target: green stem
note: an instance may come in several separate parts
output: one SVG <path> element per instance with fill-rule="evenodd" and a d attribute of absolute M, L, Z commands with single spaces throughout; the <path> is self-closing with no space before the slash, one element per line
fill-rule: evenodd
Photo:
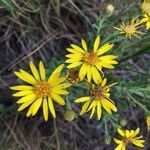
<path fill-rule="evenodd" d="M 54 127 L 56 139 L 57 145 L 57 150 L 60 150 L 60 141 L 59 140 L 57 127 L 56 123 L 56 119 L 54 119 Z"/>
<path fill-rule="evenodd" d="M 104 118 L 105 131 L 105 135 L 108 135 L 108 131 L 107 124 L 107 118 Z"/>

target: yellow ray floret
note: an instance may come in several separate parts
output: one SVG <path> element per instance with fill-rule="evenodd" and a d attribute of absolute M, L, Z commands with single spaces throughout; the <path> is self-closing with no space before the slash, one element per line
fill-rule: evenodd
<path fill-rule="evenodd" d="M 138 28 L 142 27 L 140 26 L 141 22 L 140 20 L 136 20 L 132 19 L 132 21 L 130 23 L 126 24 L 123 22 L 120 24 L 120 28 L 114 27 L 114 28 L 118 30 L 120 34 L 124 34 L 126 38 L 127 37 L 132 38 L 130 37 L 134 36 L 138 38 L 141 38 L 137 35 L 140 34 L 145 34 L 139 31 L 138 32 Z"/>
<path fill-rule="evenodd" d="M 112 111 L 116 112 L 117 110 L 117 109 L 114 102 L 110 99 L 110 95 L 109 91 L 111 86 L 112 86 L 117 83 L 115 83 L 110 85 L 106 85 L 107 80 L 105 77 L 101 82 L 95 85 L 92 85 L 92 87 L 91 94 L 88 96 L 82 97 L 75 100 L 76 103 L 84 103 L 82 107 L 82 109 L 80 113 L 80 115 L 82 115 L 87 112 L 91 110 L 90 120 L 93 116 L 95 112 L 97 115 L 97 119 L 99 120 L 101 119 L 102 111 L 102 107 L 110 114 L 112 114 Z"/>
<path fill-rule="evenodd" d="M 141 20 L 142 23 L 146 23 L 146 28 L 147 30 L 150 29 L 150 15 L 144 14 L 143 18 Z"/>
<path fill-rule="evenodd" d="M 148 132 L 150 132 L 150 115 L 149 113 L 146 117 L 146 121 L 147 127 Z"/>
<path fill-rule="evenodd" d="M 101 77 L 100 72 L 102 72 L 102 68 L 105 67 L 103 68 L 113 69 L 115 64 L 119 64 L 118 63 L 115 59 L 119 56 L 111 55 L 103 55 L 107 52 L 113 47 L 113 44 L 108 43 L 100 47 L 100 36 L 98 36 L 95 41 L 92 49 L 88 49 L 86 42 L 83 39 L 81 40 L 82 48 L 74 44 L 71 44 L 71 48 L 67 48 L 67 52 L 68 51 L 71 53 L 66 55 L 67 59 L 65 62 L 69 64 L 67 67 L 68 68 L 74 68 L 79 67 L 79 76 L 80 80 L 83 80 L 86 76 L 89 82 L 93 79 L 95 83 L 99 83 L 101 81 Z"/>
<path fill-rule="evenodd" d="M 65 95 L 69 93 L 65 89 L 71 85 L 70 83 L 64 83 L 64 82 L 66 79 L 66 77 L 60 77 L 60 74 L 62 70 L 64 65 L 63 64 L 57 67 L 48 79 L 47 81 L 46 78 L 46 73 L 44 65 L 42 61 L 40 61 L 39 66 L 39 72 L 33 63 L 31 61 L 30 63 L 30 67 L 32 74 L 29 73 L 21 69 L 20 68 L 20 72 L 15 72 L 16 76 L 28 84 L 20 85 L 18 85 L 10 87 L 12 90 L 18 91 L 12 95 L 15 97 L 20 97 L 20 98 L 17 102 L 18 104 L 22 104 L 21 105 L 18 109 L 18 111 L 21 111 L 28 107 L 29 107 L 29 109 L 27 113 L 27 117 L 36 115 L 36 114 L 41 106 L 42 105 L 43 110 L 43 114 L 45 121 L 47 121 L 49 112 L 49 110 L 54 118 L 56 117 L 55 109 L 53 104 L 53 100 L 54 101 L 61 105 L 65 105 L 65 102 L 61 95 Z"/>
<path fill-rule="evenodd" d="M 141 3 L 141 8 L 142 12 L 147 14 L 150 15 L 150 0 L 144 0 L 142 4 Z"/>
<path fill-rule="evenodd" d="M 144 137 L 142 136 L 136 136 L 139 134 L 140 130 L 138 127 L 136 130 L 125 130 L 125 131 L 119 128 L 117 129 L 119 130 L 117 130 L 120 136 L 122 137 L 121 140 L 116 138 L 114 138 L 114 142 L 119 145 L 114 149 L 117 150 L 126 150 L 126 147 L 130 144 L 132 144 L 139 147 L 144 147 L 144 144 L 145 140 L 141 139 Z"/>

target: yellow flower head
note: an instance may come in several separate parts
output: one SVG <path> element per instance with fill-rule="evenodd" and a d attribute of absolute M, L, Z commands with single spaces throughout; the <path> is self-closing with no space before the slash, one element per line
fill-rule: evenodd
<path fill-rule="evenodd" d="M 147 129 L 149 133 L 150 130 L 150 115 L 149 113 L 146 117 Z"/>
<path fill-rule="evenodd" d="M 147 30 L 150 29 L 150 15 L 144 14 L 144 16 L 141 20 L 142 24 L 144 22 L 146 22 L 146 28 Z"/>
<path fill-rule="evenodd" d="M 67 58 L 66 63 L 68 63 L 70 64 L 66 67 L 68 68 L 72 68 L 79 67 L 79 76 L 80 80 L 83 80 L 86 75 L 89 82 L 93 79 L 95 83 L 97 83 L 101 81 L 101 77 L 99 71 L 102 71 L 102 67 L 113 69 L 114 68 L 113 64 L 118 64 L 118 62 L 113 59 L 116 59 L 117 57 L 118 56 L 110 55 L 103 56 L 103 54 L 110 50 L 113 46 L 113 44 L 108 43 L 104 45 L 101 47 L 99 47 L 100 43 L 100 38 L 99 35 L 96 39 L 92 50 L 88 49 L 87 46 L 86 42 L 82 39 L 81 44 L 82 44 L 82 48 L 74 44 L 70 44 L 72 48 L 67 48 L 67 50 L 72 54 L 67 54 L 66 56 Z"/>
<path fill-rule="evenodd" d="M 114 149 L 117 150 L 126 150 L 127 145 L 131 144 L 135 145 L 139 147 L 144 147 L 144 144 L 145 140 L 140 139 L 144 137 L 142 136 L 136 136 L 139 134 L 140 130 L 138 127 L 136 130 L 125 130 L 125 131 L 118 128 L 118 132 L 122 138 L 120 139 L 122 140 L 114 138 L 114 142 L 119 145 Z"/>
<path fill-rule="evenodd" d="M 117 83 L 115 83 L 110 85 L 106 85 L 107 80 L 105 77 L 101 82 L 97 84 L 92 86 L 91 95 L 89 96 L 82 97 L 75 100 L 76 103 L 81 103 L 85 102 L 80 113 L 80 115 L 82 115 L 87 112 L 91 110 L 90 120 L 91 119 L 96 111 L 97 115 L 97 119 L 100 120 L 101 118 L 102 111 L 102 107 L 110 114 L 112 114 L 112 111 L 116 112 L 117 110 L 117 109 L 114 102 L 110 99 L 110 95 L 109 91 L 111 86 L 112 86 Z"/>
<path fill-rule="evenodd" d="M 12 95 L 15 97 L 21 97 L 17 102 L 18 104 L 22 104 L 21 105 L 18 109 L 18 111 L 22 111 L 23 110 L 27 107 L 30 106 L 26 116 L 28 117 L 31 116 L 35 116 L 39 109 L 42 104 L 43 106 L 43 115 L 46 122 L 48 119 L 48 111 L 49 113 L 49 110 L 54 118 L 56 117 L 55 108 L 54 110 L 53 100 L 59 104 L 61 105 L 65 105 L 65 101 L 64 100 L 60 95 L 65 95 L 69 93 L 65 89 L 71 85 L 68 83 L 64 83 L 64 82 L 66 79 L 66 77 L 60 77 L 60 73 L 62 70 L 64 65 L 63 64 L 56 68 L 55 70 L 48 79 L 48 81 L 46 78 L 45 69 L 43 64 L 42 61 L 39 63 L 39 72 L 32 62 L 30 62 L 30 68 L 33 75 L 32 75 L 25 71 L 21 69 L 20 70 L 19 72 L 15 72 L 15 75 L 19 78 L 27 83 L 27 85 L 20 85 L 9 87 L 13 90 L 14 90 L 18 91 L 14 94 Z"/>
<path fill-rule="evenodd" d="M 141 8 L 142 12 L 150 15 L 150 0 L 144 0 L 142 4 L 141 3 Z"/>
<path fill-rule="evenodd" d="M 143 34 L 143 33 L 137 30 L 137 29 L 141 27 L 142 26 L 138 26 L 142 23 L 141 22 L 140 20 L 136 20 L 132 19 L 131 23 L 125 24 L 123 21 L 120 25 L 120 28 L 114 27 L 116 29 L 121 33 L 119 34 L 125 34 L 125 36 L 131 38 L 133 36 L 138 37 L 136 38 L 141 38 L 136 34 Z"/>

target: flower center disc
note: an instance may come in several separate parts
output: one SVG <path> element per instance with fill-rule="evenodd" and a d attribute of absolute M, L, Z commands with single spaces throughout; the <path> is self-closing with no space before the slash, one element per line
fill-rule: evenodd
<path fill-rule="evenodd" d="M 89 53 L 86 53 L 83 58 L 83 60 L 86 64 L 91 65 L 93 65 L 97 62 L 98 58 L 97 54 L 93 52 Z"/>
<path fill-rule="evenodd" d="M 103 94 L 104 89 L 100 86 L 96 86 L 92 91 L 93 92 L 91 92 L 94 99 L 100 99 L 104 97 Z"/>
<path fill-rule="evenodd" d="M 51 88 L 48 82 L 46 81 L 42 81 L 38 82 L 35 86 L 35 92 L 38 98 L 39 97 L 46 97 L 50 95 L 51 89 Z"/>
<path fill-rule="evenodd" d="M 123 141 L 125 145 L 127 145 L 131 143 L 132 143 L 130 139 L 128 138 L 124 138 Z"/>
<path fill-rule="evenodd" d="M 126 29 L 124 29 L 127 34 L 134 34 L 136 30 L 136 29 L 133 25 L 129 25 L 124 28 Z"/>

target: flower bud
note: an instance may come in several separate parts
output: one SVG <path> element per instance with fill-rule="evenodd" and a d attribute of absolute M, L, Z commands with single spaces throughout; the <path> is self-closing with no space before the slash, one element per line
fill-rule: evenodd
<path fill-rule="evenodd" d="M 115 8 L 112 4 L 108 4 L 105 9 L 106 14 L 109 18 L 113 13 Z"/>
<path fill-rule="evenodd" d="M 76 117 L 77 119 L 77 117 L 76 113 L 72 110 L 66 110 L 64 113 L 64 119 L 69 122 L 73 121 Z"/>
<path fill-rule="evenodd" d="M 110 135 L 106 134 L 108 135 L 104 135 L 103 139 L 104 137 L 104 143 L 108 145 L 110 144 L 112 139 Z"/>
<path fill-rule="evenodd" d="M 121 119 L 120 121 L 120 125 L 123 127 L 127 125 L 127 123 L 126 119 Z"/>

